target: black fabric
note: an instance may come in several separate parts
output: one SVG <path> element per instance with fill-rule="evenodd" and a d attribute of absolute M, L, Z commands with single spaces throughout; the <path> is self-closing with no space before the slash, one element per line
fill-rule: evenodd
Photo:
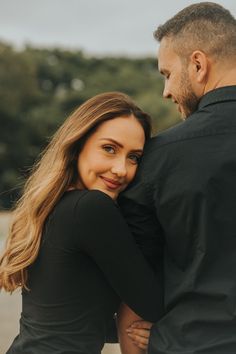
<path fill-rule="evenodd" d="M 157 320 L 160 315 L 161 306 L 156 299 L 159 291 L 154 273 L 145 261 L 141 252 L 136 245 L 126 223 L 123 218 L 118 208 L 111 198 L 99 191 L 75 191 L 66 192 L 49 217 L 43 232 L 41 248 L 37 259 L 29 269 L 28 291 L 23 290 L 23 308 L 21 319 L 20 333 L 7 353 L 28 354 L 73 354 L 96 354 L 100 353 L 112 324 L 113 315 L 117 310 L 121 300 L 125 302 L 142 317 L 151 321 Z"/>
<path fill-rule="evenodd" d="M 212 90 L 202 98 L 197 111 L 185 121 L 153 138 L 146 148 L 136 179 L 120 199 L 121 206 L 134 236 L 146 257 L 159 274 L 159 286 L 165 289 L 159 296 L 163 298 L 165 315 L 152 329 L 149 350 L 149 354 L 236 354 L 236 348 L 236 85 Z"/>

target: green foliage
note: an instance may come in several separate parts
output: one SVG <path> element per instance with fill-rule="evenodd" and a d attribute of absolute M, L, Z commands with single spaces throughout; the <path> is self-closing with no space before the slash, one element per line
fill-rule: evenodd
<path fill-rule="evenodd" d="M 9 208 L 14 200 L 18 197 L 23 181 L 38 155 L 46 145 L 50 137 L 66 117 L 79 105 L 89 98 L 96 94 L 107 91 L 122 91 L 131 96 L 139 106 L 152 116 L 154 131 L 156 133 L 178 122 L 179 118 L 172 105 L 162 99 L 162 79 L 158 73 L 156 59 L 152 58 L 136 59 L 121 57 L 110 57 L 98 58 L 85 56 L 82 51 L 69 51 L 61 49 L 40 49 L 29 47 L 19 51 L 5 43 L 0 43 L 0 121 L 1 125 L 0 134 L 0 208 Z"/>

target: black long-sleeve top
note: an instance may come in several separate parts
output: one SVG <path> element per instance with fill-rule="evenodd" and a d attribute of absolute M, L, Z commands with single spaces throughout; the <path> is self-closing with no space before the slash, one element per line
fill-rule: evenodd
<path fill-rule="evenodd" d="M 161 304 L 157 301 L 159 289 L 154 274 L 146 263 L 114 201 L 107 195 L 99 191 L 83 191 L 76 190 L 66 192 L 49 217 L 45 225 L 40 251 L 36 260 L 29 270 L 28 286 L 30 291 L 23 291 L 23 307 L 21 319 L 20 333 L 9 350 L 7 354 L 63 354 L 99 354 L 104 344 L 108 328 L 119 305 L 120 301 L 127 303 L 137 314 L 150 321 L 156 321 L 160 314 Z"/>
<path fill-rule="evenodd" d="M 120 202 L 134 236 L 147 257 L 157 269 L 159 285 L 163 284 L 163 294 L 159 291 L 159 295 L 164 297 L 165 316 L 152 327 L 148 354 L 236 354 L 236 348 L 236 85 L 216 89 L 203 96 L 196 112 L 185 121 L 153 138 L 147 145 L 135 180 Z"/>

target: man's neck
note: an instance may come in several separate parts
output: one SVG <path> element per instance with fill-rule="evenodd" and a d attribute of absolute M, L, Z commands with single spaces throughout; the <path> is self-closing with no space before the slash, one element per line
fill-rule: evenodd
<path fill-rule="evenodd" d="M 204 91 L 204 94 L 217 88 L 236 85 L 236 68 L 231 66 L 225 66 L 223 70 L 219 68 L 215 67 L 211 72 L 209 79 L 206 84 Z"/>

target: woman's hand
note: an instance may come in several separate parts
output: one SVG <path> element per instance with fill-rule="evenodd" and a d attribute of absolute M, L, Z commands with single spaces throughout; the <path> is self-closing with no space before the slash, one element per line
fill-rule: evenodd
<path fill-rule="evenodd" d="M 152 327 L 152 323 L 143 320 L 135 313 L 125 304 L 121 304 L 121 305 L 117 315 L 117 321 L 118 335 L 120 344 L 121 352 L 123 354 L 144 354 L 147 350 L 150 333 L 150 328 Z"/>
<path fill-rule="evenodd" d="M 153 323 L 147 321 L 141 320 L 140 320 L 133 322 L 133 324 L 129 327 L 126 330 L 127 334 L 132 340 L 135 345 L 142 349 L 147 350 L 148 346 L 149 339 L 150 335 L 150 330 L 153 324 Z"/>

